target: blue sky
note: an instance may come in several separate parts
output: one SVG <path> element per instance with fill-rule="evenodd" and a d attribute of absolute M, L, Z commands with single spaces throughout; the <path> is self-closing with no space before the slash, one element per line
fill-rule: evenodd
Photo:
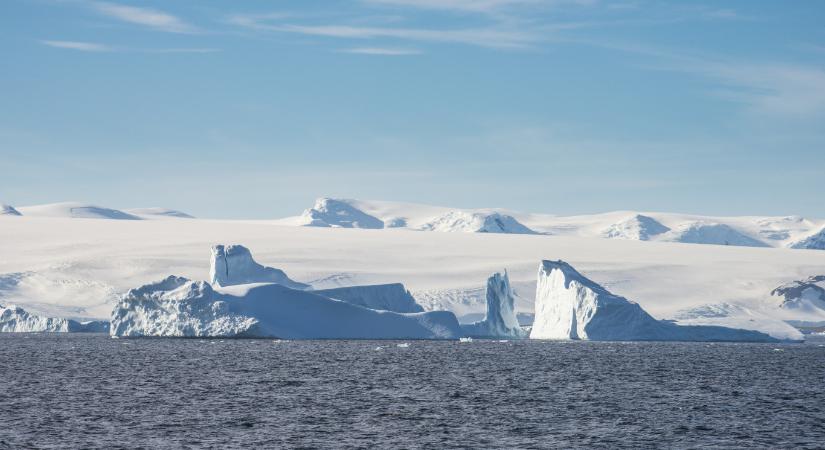
<path fill-rule="evenodd" d="M 825 216 L 825 1 L 662 2 L 635 0 L 544 0 L 190 1 L 3 0 L 0 7 L 0 201 L 16 206 L 76 199 L 110 207 L 166 206 L 206 217 L 268 218 L 297 214 L 319 196 L 409 201 L 459 207 L 499 207 L 537 212 L 572 214 L 624 209 L 732 215 L 736 214 Z"/>

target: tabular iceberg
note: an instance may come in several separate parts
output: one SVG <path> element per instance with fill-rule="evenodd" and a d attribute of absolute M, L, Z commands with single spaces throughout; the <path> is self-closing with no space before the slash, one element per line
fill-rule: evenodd
<path fill-rule="evenodd" d="M 526 334 L 519 325 L 514 306 L 514 299 L 515 295 L 510 285 L 509 276 L 505 270 L 504 274 L 496 273 L 488 278 L 486 290 L 487 312 L 484 320 L 470 324 L 462 325 L 462 329 L 466 335 L 471 337 L 490 338 L 506 337 L 511 338 L 524 338 Z"/>
<path fill-rule="evenodd" d="M 535 306 L 536 310 L 535 321 L 530 335 L 531 339 L 580 340 L 602 340 L 619 341 L 642 340 L 683 341 L 722 341 L 775 342 L 779 340 L 760 332 L 713 326 L 682 326 L 669 322 L 656 320 L 635 303 L 611 293 L 596 283 L 586 278 L 565 262 L 544 260 L 539 267 Z"/>
<path fill-rule="evenodd" d="M 100 321 L 81 322 L 74 320 L 62 318 L 54 318 L 44 317 L 29 313 L 22 308 L 14 305 L 6 306 L 0 305 L 0 332 L 108 332 L 108 322 Z"/>
<path fill-rule="evenodd" d="M 210 265 L 210 281 L 214 284 L 220 286 L 227 286 L 251 283 L 277 283 L 295 289 L 309 289 L 308 285 L 291 280 L 281 269 L 264 266 L 256 262 L 247 248 L 241 245 L 214 245 L 212 249 Z"/>
<path fill-rule="evenodd" d="M 425 311 L 400 282 L 392 284 L 354 286 L 319 290 L 313 291 L 317 294 L 356 305 L 372 309 L 390 311 L 402 313 L 415 313 Z"/>
<path fill-rule="evenodd" d="M 278 284 L 266 283 L 246 284 L 214 289 L 207 282 L 190 280 L 179 277 L 169 277 L 163 281 L 130 290 L 116 306 L 112 316 L 111 336 L 123 337 L 158 336 L 187 337 L 267 337 L 287 339 L 458 339 L 462 334 L 457 320 L 451 312 L 439 311 L 404 314 L 370 309 L 326 297 L 313 292 L 292 289 Z"/>

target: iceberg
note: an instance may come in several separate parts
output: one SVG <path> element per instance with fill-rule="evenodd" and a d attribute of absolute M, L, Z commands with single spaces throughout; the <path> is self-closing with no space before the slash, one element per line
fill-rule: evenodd
<path fill-rule="evenodd" d="M 218 286 L 227 286 L 251 283 L 277 283 L 295 289 L 309 289 L 310 286 L 290 279 L 282 270 L 261 265 L 254 260 L 249 249 L 241 245 L 214 245 L 211 250 L 210 273 L 210 282 Z"/>
<path fill-rule="evenodd" d="M 0 305 L 0 332 L 94 332 L 103 333 L 108 332 L 108 322 L 102 321 L 97 321 L 81 322 L 74 320 L 62 318 L 54 318 L 44 317 L 29 313 L 22 308 L 14 305 L 6 306 Z"/>
<path fill-rule="evenodd" d="M 483 338 L 498 338 L 502 337 L 513 338 L 522 338 L 527 336 L 520 326 L 514 309 L 515 295 L 510 285 L 509 276 L 505 270 L 504 274 L 496 273 L 488 278 L 486 290 L 487 311 L 484 320 L 470 324 L 462 325 L 462 329 L 467 336 Z"/>
<path fill-rule="evenodd" d="M 535 307 L 535 319 L 530 335 L 531 339 L 629 341 L 655 340 L 666 341 L 730 341 L 753 342 L 777 342 L 778 340 L 766 334 L 755 331 L 729 328 L 718 326 L 683 326 L 653 318 L 636 303 L 611 293 L 601 286 L 585 277 L 564 261 L 545 261 L 539 265 Z"/>
<path fill-rule="evenodd" d="M 257 283 L 231 286 L 213 289 L 210 283 L 172 276 L 161 281 L 130 290 L 118 303 L 113 312 L 110 335 L 120 337 L 163 336 L 176 337 L 246 337 L 292 339 L 459 339 L 461 330 L 455 315 L 447 311 L 408 313 L 375 310 L 326 297 L 314 292 L 298 290 L 274 283 Z"/>
<path fill-rule="evenodd" d="M 401 283 L 392 283 L 394 284 L 367 285 L 317 290 L 313 291 L 320 295 L 371 309 L 382 310 L 404 313 L 415 313 L 425 311 Z"/>

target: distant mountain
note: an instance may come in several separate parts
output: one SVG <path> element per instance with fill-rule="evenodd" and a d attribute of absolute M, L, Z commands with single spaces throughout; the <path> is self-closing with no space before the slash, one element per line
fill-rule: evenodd
<path fill-rule="evenodd" d="M 304 211 L 300 218 L 301 225 L 307 226 L 324 227 L 357 228 L 379 229 L 384 227 L 384 221 L 365 213 L 352 205 L 345 200 L 341 200 L 328 198 L 319 198 L 313 207 Z"/>
<path fill-rule="evenodd" d="M 670 231 L 670 228 L 663 225 L 654 219 L 640 214 L 635 215 L 618 223 L 613 224 L 602 233 L 602 236 L 606 238 L 613 238 L 646 241 L 653 237 Z"/>
<path fill-rule="evenodd" d="M 668 240 L 676 242 L 700 244 L 726 245 L 754 247 L 769 247 L 769 245 L 763 242 L 746 235 L 730 226 L 725 224 L 715 223 L 696 222 L 684 224 L 670 233 Z"/>
<path fill-rule="evenodd" d="M 76 202 L 65 202 L 24 207 L 18 209 L 24 216 L 39 217 L 83 218 L 90 219 L 140 220 L 140 217 L 118 210 L 87 204 Z"/>
<path fill-rule="evenodd" d="M 825 250 L 825 228 L 823 228 L 817 232 L 798 241 L 794 242 L 790 245 L 791 248 L 800 249 L 808 249 Z"/>
<path fill-rule="evenodd" d="M 519 222 L 514 217 L 495 212 L 487 213 L 477 212 L 451 211 L 436 218 L 420 227 L 421 230 L 430 231 L 453 232 L 503 233 L 514 234 L 535 234 L 535 232 Z"/>
<path fill-rule="evenodd" d="M 0 204 L 0 216 L 21 216 L 21 214 L 18 210 L 13 207 L 9 205 L 4 204 Z"/>

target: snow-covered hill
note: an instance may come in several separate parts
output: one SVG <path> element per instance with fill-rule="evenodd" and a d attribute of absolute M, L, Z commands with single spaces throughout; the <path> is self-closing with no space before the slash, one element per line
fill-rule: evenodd
<path fill-rule="evenodd" d="M 397 202 L 321 198 L 301 216 L 277 220 L 278 224 L 354 228 L 400 228 L 423 231 L 456 232 L 477 232 L 519 234 L 543 234 L 589 238 L 671 242 L 752 247 L 788 247 L 804 249 L 825 249 L 825 220 L 806 219 L 797 216 L 775 217 L 721 217 L 666 213 L 624 211 L 578 216 L 559 216 L 511 211 L 503 209 L 461 209 Z"/>
<path fill-rule="evenodd" d="M 193 216 L 181 211 L 177 210 L 159 207 L 152 207 L 148 208 L 136 208 L 123 210 L 127 213 L 143 218 L 152 219 L 175 218 L 184 218 L 191 219 L 195 217 Z"/>
<path fill-rule="evenodd" d="M 24 207 L 17 208 L 22 215 L 29 217 L 79 218 L 92 219 L 140 220 L 140 217 L 119 210 L 76 202 L 64 202 L 57 203 Z"/>

